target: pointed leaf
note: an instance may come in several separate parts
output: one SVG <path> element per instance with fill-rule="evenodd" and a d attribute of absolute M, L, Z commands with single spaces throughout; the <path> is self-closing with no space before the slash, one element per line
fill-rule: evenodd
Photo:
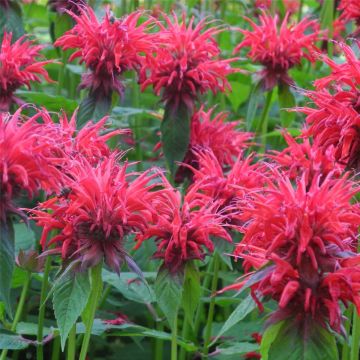
<path fill-rule="evenodd" d="M 82 273 L 79 272 L 74 274 L 70 274 L 62 279 L 62 281 L 56 284 L 53 295 L 53 301 L 54 311 L 60 333 L 62 350 L 64 348 L 67 337 L 73 325 L 74 325 L 86 306 L 90 293 L 90 284 L 88 272 Z"/>
<path fill-rule="evenodd" d="M 27 348 L 29 345 L 29 341 L 25 340 L 25 339 L 18 335 L 2 329 L 0 331 L 0 349 L 15 350 L 19 350 Z"/>
<path fill-rule="evenodd" d="M 184 158 L 189 146 L 190 138 L 190 124 L 191 116 L 190 111 L 186 105 L 182 104 L 175 108 L 168 104 L 165 109 L 164 116 L 161 125 L 161 135 L 163 151 L 171 172 L 173 175 L 177 166 L 175 162 L 181 162 Z"/>
<path fill-rule="evenodd" d="M 263 93 L 261 82 L 257 82 L 259 83 L 254 84 L 250 94 L 250 98 L 249 98 L 247 111 L 246 120 L 246 127 L 248 131 L 256 130 L 257 126 L 255 120 L 258 108 L 263 100 L 263 96 L 264 92 Z"/>
<path fill-rule="evenodd" d="M 94 123 L 98 121 L 106 115 L 108 114 L 111 106 L 111 96 L 106 97 L 104 96 L 99 98 L 93 95 L 89 95 L 84 99 L 83 99 L 79 107 L 79 110 L 77 116 L 77 122 L 78 128 L 82 127 L 89 121 L 93 121 Z"/>
<path fill-rule="evenodd" d="M 165 267 L 161 267 L 159 270 L 156 280 L 155 279 L 154 289 L 158 304 L 169 322 L 170 326 L 172 327 L 180 305 L 182 297 L 182 287 L 184 274 L 180 273 L 171 274 Z"/>
<path fill-rule="evenodd" d="M 0 221 L 0 262 L 1 266 L 0 275 L 0 298 L 5 304 L 6 310 L 9 315 L 12 315 L 12 310 L 10 298 L 10 292 L 15 260 L 14 257 L 15 256 L 14 231 L 12 221 L 9 217 L 5 222 Z"/>
<path fill-rule="evenodd" d="M 283 84 L 278 86 L 278 95 L 280 111 L 280 115 L 281 123 L 282 127 L 290 127 L 293 122 L 295 118 L 295 112 L 291 112 L 287 110 L 296 106 L 296 103 L 295 98 L 291 91 L 290 87 L 286 84 Z"/>

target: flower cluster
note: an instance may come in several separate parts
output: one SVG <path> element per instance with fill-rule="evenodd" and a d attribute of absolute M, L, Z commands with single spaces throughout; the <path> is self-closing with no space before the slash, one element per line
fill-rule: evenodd
<path fill-rule="evenodd" d="M 325 327 L 327 323 L 336 331 L 340 332 L 342 319 L 339 301 L 347 306 L 349 302 L 354 302 L 360 311 L 360 296 L 358 291 L 360 286 L 360 259 L 356 253 L 358 228 L 360 224 L 360 209 L 358 204 L 352 204 L 351 199 L 359 190 L 347 176 L 334 180 L 330 172 L 324 179 L 320 173 L 313 177 L 311 184 L 307 184 L 305 173 L 293 186 L 288 176 L 274 170 L 274 178 L 262 192 L 254 194 L 254 200 L 245 208 L 243 217 L 246 222 L 244 229 L 245 234 L 242 241 L 235 250 L 235 255 L 244 259 L 244 266 L 247 271 L 252 267 L 256 269 L 264 268 L 261 273 L 251 286 L 252 294 L 255 300 L 260 305 L 259 296 L 270 297 L 278 302 L 279 308 L 272 316 L 272 321 L 278 321 L 287 318 L 312 318 Z"/>
<path fill-rule="evenodd" d="M 30 88 L 31 81 L 40 82 L 42 77 L 47 81 L 51 82 L 52 81 L 44 67 L 47 64 L 51 63 L 53 60 L 37 61 L 41 56 L 40 52 L 44 47 L 41 45 L 35 45 L 33 40 L 27 40 L 24 36 L 13 43 L 12 42 L 12 34 L 5 32 L 3 38 L 0 50 L 0 112 L 8 111 L 10 106 L 13 101 L 18 102 L 20 101 L 14 96 L 14 92 L 20 87 L 24 85 Z"/>
<path fill-rule="evenodd" d="M 234 59 L 219 60 L 220 48 L 213 37 L 223 30 L 215 26 L 205 29 L 210 23 L 204 19 L 194 25 L 195 18 L 191 18 L 187 26 L 184 12 L 181 22 L 173 12 L 172 19 L 163 13 L 163 17 L 167 26 L 157 21 L 160 30 L 157 34 L 158 47 L 154 56 L 148 55 L 142 69 L 141 86 L 143 90 L 152 84 L 155 93 L 159 95 L 162 90 L 162 100 L 173 108 L 177 108 L 180 104 L 184 104 L 192 110 L 195 99 L 200 95 L 210 90 L 214 93 L 231 89 L 225 76 L 237 70 L 231 68 L 230 64 Z"/>
<path fill-rule="evenodd" d="M 228 114 L 222 112 L 213 116 L 214 108 L 206 111 L 203 106 L 192 116 L 191 122 L 190 141 L 188 150 L 183 161 L 184 165 L 179 167 L 175 179 L 179 183 L 183 181 L 186 176 L 191 177 L 191 173 L 189 173 L 187 164 L 194 168 L 198 167 L 197 152 L 205 150 L 211 150 L 223 168 L 231 166 L 242 151 L 249 146 L 252 133 L 241 131 L 238 128 L 241 122 L 237 121 L 227 121 Z"/>
<path fill-rule="evenodd" d="M 89 71 L 82 76 L 81 88 L 90 88 L 90 93 L 99 98 L 110 96 L 112 91 L 122 94 L 124 86 L 119 77 L 125 70 L 138 70 L 142 64 L 143 60 L 142 54 L 147 54 L 152 52 L 154 48 L 153 39 L 147 32 L 148 27 L 152 20 L 150 19 L 137 25 L 142 14 L 141 12 L 134 12 L 120 19 L 113 18 L 108 10 L 101 22 L 98 20 L 92 8 L 88 7 L 84 7 L 79 15 L 69 12 L 76 22 L 75 26 L 56 41 L 55 46 L 60 46 L 63 50 L 72 49 L 77 49 L 69 58 L 70 61 L 80 57 L 80 63 L 84 62 Z"/>
<path fill-rule="evenodd" d="M 305 18 L 297 24 L 288 24 L 288 13 L 285 17 L 280 26 L 278 26 L 279 19 L 276 14 L 274 17 L 264 12 L 259 16 L 260 24 L 258 25 L 249 18 L 245 18 L 251 25 L 253 29 L 249 30 L 239 29 L 244 36 L 243 41 L 235 48 L 234 52 L 238 52 L 243 48 L 249 47 L 248 57 L 256 63 L 260 63 L 264 68 L 260 73 L 261 80 L 265 89 L 267 90 L 271 89 L 279 83 L 292 84 L 293 82 L 287 71 L 297 65 L 301 64 L 303 57 L 313 63 L 316 59 L 314 52 L 318 50 L 315 44 L 320 38 L 319 25 L 316 20 L 310 20 Z"/>

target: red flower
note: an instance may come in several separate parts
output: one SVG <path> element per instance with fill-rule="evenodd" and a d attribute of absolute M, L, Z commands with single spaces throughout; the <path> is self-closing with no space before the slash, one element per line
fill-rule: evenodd
<path fill-rule="evenodd" d="M 14 203 L 14 200 L 23 192 L 27 193 L 30 198 L 42 189 L 49 193 L 58 190 L 61 183 L 62 175 L 53 164 L 50 157 L 46 156 L 47 146 L 47 138 L 43 134 L 41 126 L 37 121 L 39 114 L 24 120 L 21 117 L 21 108 L 13 115 L 9 115 L 4 113 L 0 113 L 0 202 L 0 221 L 5 220 L 8 212 L 15 213 L 21 216 L 24 216 Z"/>
<path fill-rule="evenodd" d="M 304 175 L 293 185 L 287 176 L 275 172 L 275 178 L 263 192 L 254 194 L 254 199 L 244 211 L 244 218 L 247 222 L 244 227 L 244 238 L 235 251 L 236 255 L 243 258 L 246 271 L 251 267 L 264 269 L 257 275 L 259 280 L 251 286 L 253 297 L 259 302 L 257 296 L 261 295 L 270 297 L 279 303 L 279 309 L 271 316 L 274 322 L 288 317 L 299 318 L 311 317 L 324 326 L 328 323 L 335 330 L 341 332 L 341 313 L 339 300 L 347 306 L 349 302 L 354 302 L 360 311 L 360 258 L 356 253 L 358 228 L 360 224 L 360 206 L 351 202 L 352 197 L 360 190 L 348 178 L 333 179 L 330 174 L 320 183 L 321 174 L 316 175 L 308 187 Z"/>
<path fill-rule="evenodd" d="M 360 115 L 353 106 L 354 100 L 353 93 L 349 91 L 340 91 L 333 95 L 324 90 L 324 91 L 305 92 L 307 96 L 312 99 L 317 108 L 299 108 L 298 110 L 307 115 L 306 121 L 309 127 L 303 134 L 307 136 L 311 135 L 322 150 L 324 155 L 329 148 L 334 147 L 335 151 L 334 155 L 336 160 L 342 165 L 344 165 L 348 168 L 358 169 L 360 165 L 360 159 L 359 155 L 360 149 L 360 140 L 359 136 L 360 126 Z"/>
<path fill-rule="evenodd" d="M 197 168 L 198 164 L 196 152 L 204 150 L 211 150 L 223 168 L 227 166 L 232 165 L 241 152 L 251 144 L 249 141 L 252 137 L 252 133 L 240 131 L 236 128 L 240 125 L 240 121 L 227 121 L 227 114 L 223 111 L 212 118 L 214 107 L 205 112 L 202 107 L 192 116 L 191 123 L 190 142 L 188 151 L 183 161 L 184 164 Z M 176 182 L 182 182 L 186 176 L 191 177 L 189 173 L 188 167 L 180 166 L 176 174 Z"/>
<path fill-rule="evenodd" d="M 358 28 L 360 24 L 360 5 L 359 1 L 355 0 L 340 0 L 337 10 L 341 13 L 339 17 L 336 21 L 336 23 L 341 24 L 343 29 L 345 29 L 345 25 L 353 20 Z M 355 36 L 359 33 L 359 29 L 357 29 L 353 35 L 355 35 Z"/>
<path fill-rule="evenodd" d="M 316 20 L 310 20 L 306 18 L 297 24 L 288 24 L 289 12 L 285 17 L 279 29 L 278 24 L 278 15 L 273 17 L 263 12 L 260 16 L 260 25 L 258 25 L 248 18 L 244 18 L 251 24 L 253 31 L 240 29 L 240 32 L 245 36 L 243 41 L 233 50 L 237 52 L 246 46 L 250 48 L 248 56 L 253 62 L 262 64 L 264 68 L 260 73 L 263 84 L 266 90 L 272 89 L 276 84 L 281 83 L 293 84 L 293 81 L 288 74 L 288 70 L 297 65 L 301 65 L 301 60 L 305 58 L 313 63 L 316 59 L 313 51 L 319 51 L 315 45 L 319 38 L 319 26 Z"/>
<path fill-rule="evenodd" d="M 85 7 L 79 16 L 73 13 L 69 12 L 77 23 L 74 28 L 67 32 L 55 42 L 55 46 L 60 46 L 63 50 L 72 49 L 77 49 L 69 58 L 70 62 L 76 58 L 80 58 L 80 63 L 84 62 L 90 71 L 82 76 L 81 88 L 90 88 L 90 92 L 99 96 L 109 96 L 113 90 L 121 94 L 124 86 L 118 76 L 127 70 L 138 70 L 142 62 L 141 52 L 146 54 L 154 49 L 153 37 L 146 33 L 147 27 L 153 20 L 149 20 L 137 25 L 142 14 L 141 12 L 134 12 L 120 19 L 113 18 L 108 10 L 101 22 L 97 19 L 95 13 L 90 7 Z"/>
<path fill-rule="evenodd" d="M 315 175 L 321 173 L 325 178 L 330 172 L 337 177 L 341 175 L 344 169 L 344 167 L 336 162 L 335 153 L 335 147 L 329 146 L 323 153 L 323 148 L 319 146 L 317 142 L 311 143 L 310 139 L 304 138 L 299 142 L 298 142 L 286 132 L 282 133 L 288 145 L 288 147 L 281 151 L 271 151 L 271 154 L 267 156 L 274 160 L 276 164 L 280 165 L 282 171 L 288 175 L 290 179 L 295 179 L 305 173 L 305 179 L 307 184 L 311 184 L 312 180 Z"/>
<path fill-rule="evenodd" d="M 152 205 L 154 212 L 157 216 L 154 224 L 145 230 L 143 234 L 138 236 L 136 248 L 139 248 L 143 241 L 153 237 L 158 244 L 157 250 L 153 257 L 163 259 L 165 267 L 174 273 L 182 269 L 185 263 L 190 260 L 197 259 L 204 259 L 207 251 L 211 253 L 214 251 L 214 245 L 211 239 L 211 235 L 225 240 L 231 242 L 231 238 L 222 225 L 223 219 L 223 215 L 217 211 L 219 206 L 218 202 L 210 200 L 204 205 L 198 198 L 195 188 L 189 190 L 182 201 L 180 192 L 173 188 L 164 177 L 165 189 L 161 190 L 153 200 Z"/>
<path fill-rule="evenodd" d="M 48 75 L 47 71 L 44 69 L 44 65 L 51 63 L 53 60 L 41 61 L 36 60 L 41 56 L 40 52 L 43 48 L 43 45 L 34 45 L 34 41 L 22 37 L 12 44 L 12 34 L 5 32 L 3 38 L 0 51 L 0 111 L 7 111 L 13 101 L 17 101 L 13 94 L 21 86 L 26 85 L 29 89 L 31 81 L 40 82 L 42 77 L 46 80 L 50 82 L 52 81 Z"/>
<path fill-rule="evenodd" d="M 40 241 L 43 248 L 47 248 L 52 244 L 56 245 L 54 252 L 60 252 L 65 262 L 76 261 L 81 264 L 81 270 L 94 266 L 104 259 L 105 263 L 114 271 L 119 272 L 122 263 L 125 259 L 131 267 L 133 263 L 124 248 L 125 236 L 131 233 L 145 231 L 152 219 L 152 210 L 148 202 L 152 196 L 151 189 L 155 187 L 156 182 L 149 186 L 149 182 L 158 175 L 145 172 L 133 180 L 129 179 L 135 174 L 127 173 L 127 164 L 122 166 L 116 163 L 116 156 L 112 155 L 94 167 L 85 159 L 73 166 L 68 174 L 69 179 L 67 185 L 68 191 L 65 195 L 50 199 L 39 205 L 38 209 L 31 211 L 38 225 L 43 227 L 43 233 Z M 55 228 L 60 233 L 46 243 L 47 235 Z"/>
<path fill-rule="evenodd" d="M 210 90 L 214 93 L 231 89 L 225 76 L 238 70 L 230 68 L 230 64 L 234 59 L 219 60 L 220 50 L 213 36 L 222 31 L 218 26 L 203 30 L 210 24 L 204 19 L 194 26 L 194 16 L 186 26 L 186 13 L 182 14 L 182 21 L 178 20 L 174 12 L 172 19 L 163 13 L 167 28 L 160 21 L 156 22 L 160 28 L 158 39 L 160 43 L 155 56 L 147 56 L 146 61 L 142 69 L 141 86 L 142 90 L 151 85 L 158 96 L 163 89 L 162 99 L 165 103 L 169 103 L 175 108 L 181 103 L 192 109 L 194 101 L 199 94 L 203 94 Z"/>

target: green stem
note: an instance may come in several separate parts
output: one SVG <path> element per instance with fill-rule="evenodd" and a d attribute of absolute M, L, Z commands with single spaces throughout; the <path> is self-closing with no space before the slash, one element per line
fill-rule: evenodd
<path fill-rule="evenodd" d="M 155 341 L 155 360 L 162 360 L 163 358 L 163 340 L 156 338 Z M 162 332 L 164 327 L 162 321 L 158 321 L 156 324 L 156 330 Z"/>
<path fill-rule="evenodd" d="M 51 360 L 59 360 L 60 356 L 60 344 L 61 346 L 60 340 L 60 336 L 58 336 L 54 339 L 52 349 L 52 353 Z"/>
<path fill-rule="evenodd" d="M 354 309 L 353 317 L 352 336 L 351 346 L 350 359 L 353 360 L 359 360 L 360 337 L 360 318 L 355 308 Z"/>
<path fill-rule="evenodd" d="M 88 312 L 87 317 L 84 321 L 86 329 L 82 344 L 79 360 L 85 360 L 87 353 L 91 336 L 91 332 L 94 320 L 97 307 L 101 296 L 102 288 L 102 262 L 91 269 L 92 287 L 89 300 L 87 307 Z"/>
<path fill-rule="evenodd" d="M 261 133 L 260 131 L 262 145 L 265 151 L 266 145 L 266 136 L 268 129 L 268 122 L 269 114 L 273 92 L 273 88 L 267 92 L 267 94 L 264 107 L 262 112 L 260 121 L 257 128 L 257 132 L 258 134 L 261 129 Z"/>
<path fill-rule="evenodd" d="M 58 80 L 56 92 L 56 95 L 61 95 L 61 93 L 63 86 L 65 74 L 65 68 L 67 61 L 67 52 L 65 51 L 62 52 L 62 57 L 61 66 L 59 70 L 58 76 Z"/>
<path fill-rule="evenodd" d="M 215 304 L 215 299 L 214 295 L 211 299 L 208 314 L 205 330 L 204 344 L 204 348 L 203 351 L 206 356 L 208 353 L 208 348 L 210 343 L 212 326 L 214 316 Z M 220 264 L 219 256 L 216 252 L 214 255 L 214 268 L 211 286 L 211 294 L 214 294 L 216 292 L 218 283 L 218 279 Z"/>
<path fill-rule="evenodd" d="M 70 331 L 68 338 L 67 356 L 67 360 L 75 360 L 76 350 L 76 324 L 74 324 Z"/>
<path fill-rule="evenodd" d="M 171 360 L 178 360 L 177 353 L 177 323 L 178 311 L 176 311 L 175 317 L 172 329 L 171 346 Z"/>
<path fill-rule="evenodd" d="M 345 317 L 347 318 L 345 322 L 345 330 L 348 337 L 350 337 L 350 333 L 351 321 L 353 308 L 351 305 L 345 312 Z M 344 342 L 344 344 L 342 350 L 342 354 L 341 359 L 344 360 L 349 360 L 350 350 L 350 348 L 347 342 Z"/>
<path fill-rule="evenodd" d="M 186 312 L 184 316 L 184 321 L 183 326 L 182 333 L 181 335 L 183 339 L 187 339 L 189 334 L 190 326 Z M 186 360 L 186 355 L 187 353 L 184 347 L 181 347 L 180 349 L 179 360 Z"/>
<path fill-rule="evenodd" d="M 43 360 L 43 347 L 42 343 L 43 337 L 43 332 L 45 312 L 46 307 L 44 303 L 47 295 L 49 280 L 49 275 L 51 267 L 51 257 L 47 256 L 45 261 L 43 277 L 40 299 L 40 305 L 38 318 L 38 322 L 37 343 L 38 341 L 37 350 L 37 360 Z"/>
<path fill-rule="evenodd" d="M 15 316 L 10 329 L 13 332 L 17 331 L 16 330 L 17 325 L 21 317 L 26 298 L 30 284 L 31 280 L 31 274 L 28 270 L 26 273 L 26 279 L 25 277 L 23 288 L 20 297 Z M 5 360 L 7 355 L 8 349 L 3 349 L 1 353 L 0 360 Z"/>

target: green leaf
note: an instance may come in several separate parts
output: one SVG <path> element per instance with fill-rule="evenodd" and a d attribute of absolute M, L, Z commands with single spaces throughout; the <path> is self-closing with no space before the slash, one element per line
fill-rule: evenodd
<path fill-rule="evenodd" d="M 76 109 L 78 105 L 75 100 L 71 100 L 59 95 L 51 95 L 44 92 L 27 91 L 23 90 L 18 90 L 15 94 L 26 101 L 26 102 L 33 103 L 38 106 L 44 106 L 49 111 L 53 111 L 58 112 L 61 110 L 71 113 Z"/>
<path fill-rule="evenodd" d="M 103 277 L 103 281 L 111 285 L 117 289 L 124 297 L 130 300 L 140 303 L 146 304 L 150 303 L 155 302 L 155 295 L 153 291 L 148 284 L 144 283 L 145 280 L 140 279 L 136 274 L 132 273 L 121 272 L 120 276 L 112 272 L 103 269 L 102 275 Z M 146 277 L 146 274 L 143 275 Z"/>
<path fill-rule="evenodd" d="M 217 347 L 217 349 L 215 359 L 220 358 L 218 355 L 228 356 L 233 355 L 237 355 L 237 359 L 239 359 L 239 356 L 248 352 L 253 352 L 258 350 L 259 349 L 259 345 L 254 343 L 242 342 L 244 343 L 237 343 L 231 346 L 223 346 Z"/>
<path fill-rule="evenodd" d="M 20 250 L 29 250 L 35 246 L 35 237 L 33 232 L 31 228 L 24 223 L 16 223 L 15 225 L 14 223 L 15 241 L 15 252 L 17 255 Z"/>
<path fill-rule="evenodd" d="M 231 84 L 232 91 L 227 94 L 227 96 L 232 106 L 234 112 L 235 111 L 236 112 L 241 104 L 245 102 L 248 98 L 251 90 L 251 85 L 247 84 L 242 83 L 244 82 L 234 81 L 230 81 L 230 86 Z"/>
<path fill-rule="evenodd" d="M 156 280 L 155 279 L 154 289 L 157 301 L 160 307 L 167 319 L 172 328 L 181 302 L 182 296 L 183 273 L 177 273 L 171 274 L 165 267 L 161 267 L 158 272 Z"/>
<path fill-rule="evenodd" d="M 220 336 L 221 336 L 227 331 L 243 319 L 256 308 L 256 304 L 255 303 L 250 295 L 248 295 L 236 308 L 231 314 L 227 320 L 224 324 L 214 340 L 213 340 L 212 344 L 214 344 Z"/>
<path fill-rule="evenodd" d="M 262 337 L 260 349 L 261 357 L 262 355 L 262 360 L 268 360 L 268 355 L 270 347 L 273 342 L 277 336 L 283 324 L 283 322 L 279 322 L 275 324 L 268 327 L 265 331 Z"/>
<path fill-rule="evenodd" d="M 98 98 L 94 95 L 89 95 L 84 99 L 83 99 L 79 107 L 79 110 L 77 116 L 77 123 L 79 128 L 83 127 L 87 122 L 91 120 L 95 123 L 105 116 L 109 112 L 111 105 L 111 96 Z"/>
<path fill-rule="evenodd" d="M 177 167 L 176 162 L 181 162 L 184 158 L 189 146 L 190 138 L 190 126 L 191 114 L 189 108 L 184 104 L 180 104 L 177 108 L 173 108 L 171 105 L 167 104 L 165 110 L 164 116 L 161 125 L 161 136 L 163 151 L 169 167 L 170 171 L 173 175 Z"/>
<path fill-rule="evenodd" d="M 52 38 L 54 42 L 60 37 L 67 31 L 71 29 L 73 26 L 73 21 L 70 15 L 66 14 L 60 14 L 56 13 L 53 21 L 51 22 L 50 27 L 50 31 Z"/>
<path fill-rule="evenodd" d="M 321 326 L 310 317 L 302 321 L 292 320 L 283 321 L 270 346 L 267 359 L 272 360 L 335 360 L 339 359 L 335 336 Z"/>
<path fill-rule="evenodd" d="M 282 127 L 290 127 L 293 122 L 295 118 L 295 113 L 293 112 L 288 111 L 287 109 L 292 108 L 297 105 L 296 104 L 295 98 L 291 91 L 289 86 L 286 84 L 281 84 L 278 88 L 278 95 L 280 111 L 280 115 L 281 123 Z"/>
<path fill-rule="evenodd" d="M 257 126 L 255 122 L 257 111 L 263 99 L 263 93 L 262 86 L 261 82 L 257 82 L 259 83 L 254 84 L 250 94 L 250 98 L 248 102 L 248 105 L 246 119 L 246 127 L 248 131 L 255 130 Z"/>
<path fill-rule="evenodd" d="M 200 277 L 198 269 L 194 263 L 195 262 L 188 262 L 185 267 L 184 285 L 183 288 L 182 303 L 184 310 L 186 314 L 186 317 L 189 321 L 192 327 L 194 327 L 193 318 L 200 301 L 201 293 Z"/>
<path fill-rule="evenodd" d="M 54 311 L 60 333 L 62 350 L 64 348 L 67 337 L 71 329 L 83 311 L 87 303 L 90 293 L 90 284 L 88 272 L 83 273 L 78 272 L 74 274 L 70 274 L 62 279 L 62 281 L 56 284 L 53 295 L 53 303 Z"/>
<path fill-rule="evenodd" d="M 0 42 L 2 42 L 3 36 L 5 31 L 13 34 L 12 43 L 25 34 L 22 20 L 21 11 L 20 5 L 13 1 L 9 2 L 9 7 L 0 6 Z"/>
<path fill-rule="evenodd" d="M 10 298 L 10 294 L 11 284 L 15 261 L 14 256 L 15 258 L 14 230 L 11 218 L 7 218 L 5 222 L 0 220 L 0 262 L 1 266 L 0 277 L 0 298 L 5 304 L 6 310 L 9 315 L 12 316 L 12 308 Z"/>
<path fill-rule="evenodd" d="M 0 332 L 0 349 L 15 350 L 19 350 L 27 348 L 29 346 L 29 342 L 24 339 L 20 336 L 7 331 L 1 329 Z"/>
<path fill-rule="evenodd" d="M 37 323 L 19 322 L 16 327 L 16 333 L 22 335 L 27 335 L 36 336 L 38 331 L 38 325 Z M 53 328 L 51 329 L 48 327 L 43 327 L 43 335 L 46 336 L 53 332 Z"/>

